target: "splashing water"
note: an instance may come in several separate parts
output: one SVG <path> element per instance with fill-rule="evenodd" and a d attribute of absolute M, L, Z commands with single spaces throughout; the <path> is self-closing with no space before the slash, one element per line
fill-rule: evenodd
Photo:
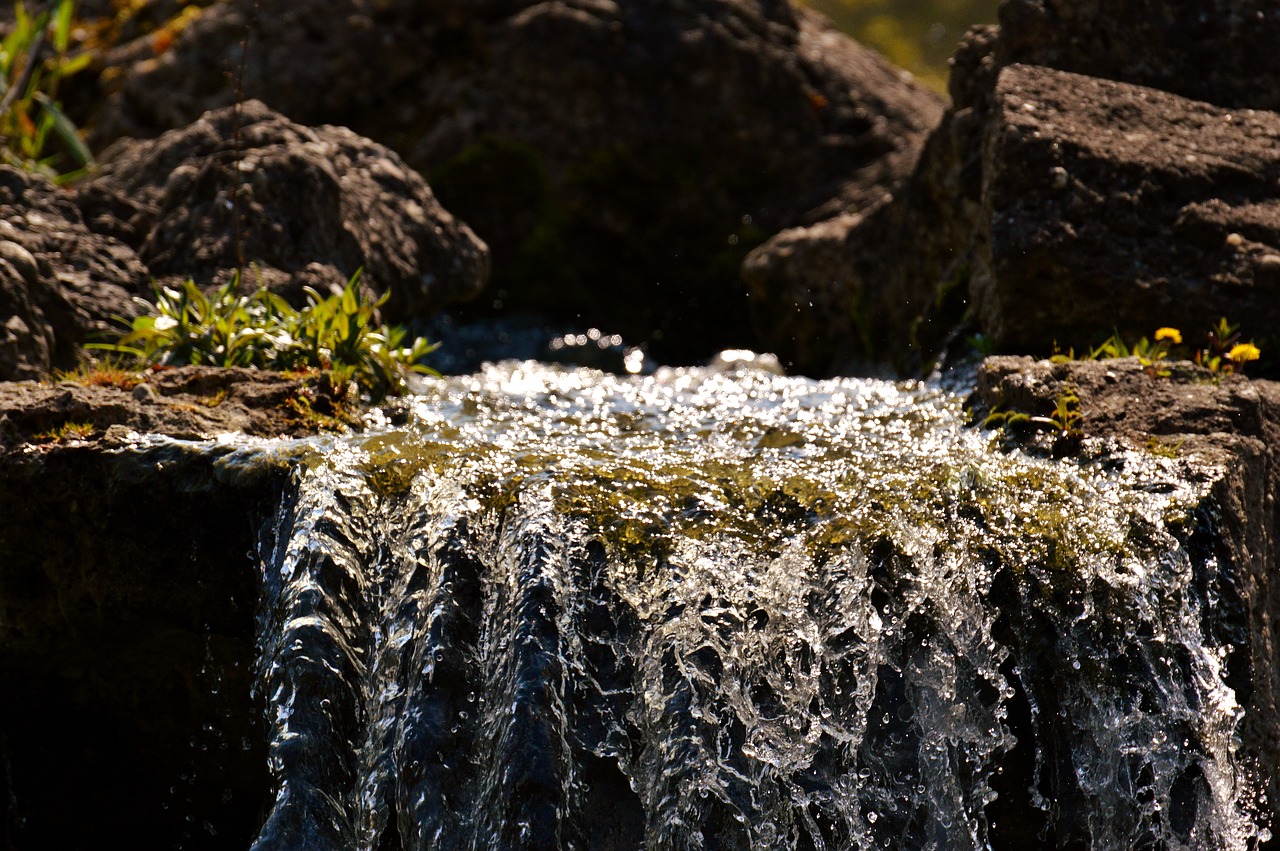
<path fill-rule="evenodd" d="M 834 849 L 1014 847 L 1021 840 L 1105 848 L 1242 848 L 1257 843 L 1256 786 L 1238 755 L 1239 706 L 1224 677 L 1228 650 L 1203 625 L 1216 583 L 1214 567 L 1179 543 L 1204 497 L 1169 460 L 1111 452 L 1102 463 L 1055 462 L 996 450 L 991 435 L 964 427 L 960 398 L 937 385 L 784 378 L 751 368 L 667 370 L 647 379 L 513 362 L 442 382 L 383 414 L 379 428 L 359 437 L 293 446 L 299 486 L 279 515 L 274 547 L 263 554 L 262 673 L 278 796 L 255 849 Z"/>

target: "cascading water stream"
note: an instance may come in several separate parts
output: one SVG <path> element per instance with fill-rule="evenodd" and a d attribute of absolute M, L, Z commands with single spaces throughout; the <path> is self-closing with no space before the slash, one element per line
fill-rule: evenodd
<path fill-rule="evenodd" d="M 1018 847 L 1025 840 L 1091 848 L 1251 848 L 1258 842 L 1256 783 L 1238 755 L 1239 704 L 1226 682 L 1227 647 L 1205 618 L 1219 590 L 1213 565 L 1183 545 L 1203 496 L 1170 460 L 1115 451 L 1092 463 L 1056 462 L 997 449 L 991 434 L 964 427 L 960 398 L 938 385 L 783 378 L 755 368 L 668 370 L 644 379 L 515 362 L 432 384 L 363 436 L 295 446 L 298 488 L 278 516 L 274 547 L 262 552 L 261 680 L 278 795 L 255 849 L 833 849 Z"/>

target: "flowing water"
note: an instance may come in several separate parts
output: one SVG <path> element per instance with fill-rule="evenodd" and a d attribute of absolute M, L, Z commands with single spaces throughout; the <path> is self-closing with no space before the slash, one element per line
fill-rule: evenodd
<path fill-rule="evenodd" d="M 1242 710 L 1226 681 L 1230 649 L 1208 618 L 1221 594 L 1213 560 L 1186 545 L 1205 495 L 1173 461 L 1115 450 L 1088 462 L 1052 461 L 1000 446 L 995 435 L 964 425 L 963 399 L 940 384 L 784 378 L 747 363 L 736 368 L 664 370 L 648 378 L 511 362 L 431 384 L 358 436 L 274 447 L 297 466 L 297 484 L 262 555 L 261 682 L 277 796 L 255 849 L 833 849 L 1025 847 L 1026 842 L 1097 848 L 1252 848 L 1266 832 L 1253 815 L 1259 794 L 1236 740 Z"/>

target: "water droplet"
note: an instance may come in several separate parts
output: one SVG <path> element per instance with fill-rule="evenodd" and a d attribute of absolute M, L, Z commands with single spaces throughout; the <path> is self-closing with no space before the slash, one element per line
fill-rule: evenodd
<path fill-rule="evenodd" d="M 878 818 L 878 814 L 874 811 L 869 811 L 866 817 L 868 822 L 874 824 Z"/>

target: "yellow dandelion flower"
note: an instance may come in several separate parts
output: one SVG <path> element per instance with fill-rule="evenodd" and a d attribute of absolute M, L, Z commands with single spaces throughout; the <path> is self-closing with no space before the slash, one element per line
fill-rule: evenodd
<path fill-rule="evenodd" d="M 1259 359 L 1260 355 L 1260 349 L 1251 343 L 1236 344 L 1225 356 L 1230 360 L 1237 363 L 1242 363 Z"/>
<path fill-rule="evenodd" d="M 1182 336 L 1178 328 L 1167 327 L 1161 327 L 1155 333 L 1155 341 L 1168 340 L 1174 345 L 1182 343 Z"/>

